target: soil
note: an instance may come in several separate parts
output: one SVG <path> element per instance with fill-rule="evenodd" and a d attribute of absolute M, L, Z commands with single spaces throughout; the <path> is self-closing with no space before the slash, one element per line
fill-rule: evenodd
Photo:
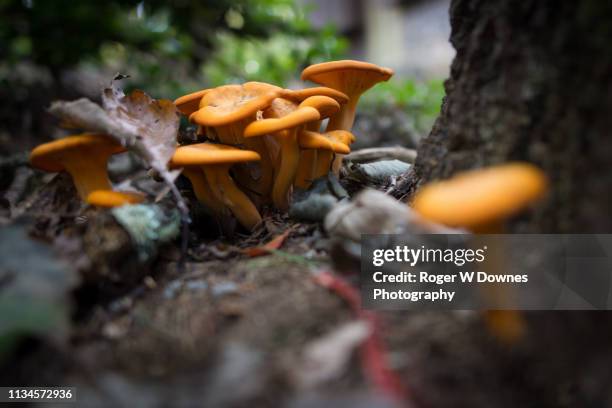
<path fill-rule="evenodd" d="M 68 342 L 61 343 L 32 338 L 24 342 L 0 371 L 0 383 L 15 385 L 67 385 L 78 387 L 79 406 L 211 406 L 215 407 L 266 406 L 274 407 L 355 406 L 357 400 L 365 406 L 460 406 L 586 406 L 612 401 L 608 385 L 612 377 L 609 346 L 612 336 L 605 313 L 525 313 L 529 334 L 518 343 L 506 344 L 496 339 L 480 313 L 472 312 L 378 312 L 382 326 L 377 330 L 386 348 L 384 359 L 408 393 L 402 402 L 382 395 L 361 362 L 363 356 L 354 349 L 350 358 L 330 379 L 306 386 L 298 380 L 301 371 L 309 367 L 303 356 L 308 345 L 357 318 L 345 300 L 312 279 L 322 271 L 333 271 L 335 263 L 343 264 L 343 279 L 354 281 L 347 259 L 329 258 L 330 241 L 316 224 L 297 224 L 278 214 L 269 213 L 262 228 L 250 235 L 238 232 L 233 238 L 210 238 L 211 232 L 192 230 L 187 263 L 183 271 L 178 270 L 179 241 L 162 247 L 156 260 L 138 264 L 126 235 L 105 211 L 79 206 L 68 178 L 59 176 L 37 193 L 39 197 L 65 197 L 61 200 L 35 200 L 42 205 L 62 205 L 64 215 L 58 219 L 53 211 L 36 212 L 29 229 L 40 238 L 54 236 L 55 245 L 67 242 L 67 236 L 81 237 L 80 251 L 70 248 L 61 255 L 77 266 L 83 253 L 97 261 L 81 267 L 87 277 L 75 293 L 73 325 Z M 291 231 L 280 249 L 263 256 L 249 257 L 244 249 L 260 246 L 287 229 Z M 124 261 L 100 255 L 118 252 L 118 246 Z"/>

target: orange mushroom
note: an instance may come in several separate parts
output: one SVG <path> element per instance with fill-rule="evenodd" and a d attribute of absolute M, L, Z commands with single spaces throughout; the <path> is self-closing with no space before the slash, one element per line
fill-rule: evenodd
<path fill-rule="evenodd" d="M 393 75 L 392 69 L 380 67 L 374 64 L 359 61 L 349 60 L 340 60 L 312 65 L 303 70 L 301 77 L 304 80 L 309 80 L 341 92 L 347 95 L 349 99 L 339 112 L 331 118 L 326 130 L 351 130 L 354 120 L 356 107 L 360 97 L 363 93 L 379 82 L 386 81 Z"/>
<path fill-rule="evenodd" d="M 319 134 L 320 125 L 322 120 L 331 116 L 340 110 L 340 105 L 336 100 L 326 96 L 318 95 L 306 98 L 298 106 L 303 107 L 308 106 L 313 107 L 319 111 L 320 115 L 320 119 L 309 123 L 305 125 L 305 130 L 314 132 L 321 137 L 326 138 Z M 319 149 L 307 148 L 301 148 L 299 164 L 295 181 L 295 185 L 303 189 L 307 189 L 315 177 L 317 162 L 318 161 Z M 336 153 L 344 150 L 341 146 L 339 151 L 338 146 L 333 140 L 326 144 L 321 141 L 321 150 L 326 153 L 320 153 L 332 157 L 332 152 Z M 301 135 L 302 138 L 309 137 L 313 137 L 312 133 Z M 325 90 L 331 88 L 321 88 Z M 321 89 L 319 88 L 309 88 L 312 89 Z"/>
<path fill-rule="evenodd" d="M 323 152 L 330 152 L 338 154 L 346 154 L 350 153 L 350 149 L 347 145 L 333 141 L 329 138 L 317 132 L 306 130 L 302 130 L 298 135 L 298 142 L 301 150 L 300 157 L 300 161 L 294 185 L 301 189 L 307 189 L 311 184 L 313 180 L 317 178 L 315 174 L 316 168 L 316 162 L 317 156 Z M 312 152 L 312 156 L 306 155 Z"/>
<path fill-rule="evenodd" d="M 90 193 L 87 197 L 87 202 L 91 205 L 104 208 L 111 208 L 120 206 L 140 203 L 144 200 L 144 196 L 141 194 L 133 192 L 121 192 L 109 190 L 98 190 Z"/>
<path fill-rule="evenodd" d="M 351 132 L 343 130 L 335 130 L 324 133 L 336 147 L 333 151 L 324 151 L 318 152 L 314 178 L 318 178 L 326 176 L 333 168 L 333 164 L 335 164 L 334 153 L 345 155 L 351 152 L 349 147 L 355 140 L 354 136 Z M 338 172 L 334 171 L 336 175 Z"/>
<path fill-rule="evenodd" d="M 463 172 L 448 180 L 431 183 L 423 187 L 417 194 L 412 207 L 426 219 L 453 227 L 463 227 L 478 233 L 501 233 L 503 229 L 503 221 L 542 197 L 547 189 L 548 182 L 546 176 L 539 168 L 527 163 L 510 163 L 482 169 Z M 525 331 L 525 321 L 518 312 L 509 310 L 490 310 L 486 312 L 485 318 L 492 332 L 504 342 L 511 343 L 522 337 Z M 504 299 L 509 295 L 503 290 L 495 290 L 485 295 L 496 300 Z M 499 254 L 492 251 L 486 261 L 492 263 L 497 262 Z"/>
<path fill-rule="evenodd" d="M 264 119 L 252 123 L 245 128 L 244 134 L 245 138 L 253 138 L 258 136 L 271 135 L 277 139 L 281 145 L 280 162 L 272 190 L 272 201 L 277 208 L 283 210 L 288 209 L 288 193 L 295 178 L 299 162 L 299 147 L 297 143 L 297 134 L 303 125 L 310 122 L 319 120 L 320 114 L 318 110 L 309 106 L 300 107 L 294 103 L 282 98 L 276 98 L 268 109 L 264 111 Z"/>
<path fill-rule="evenodd" d="M 188 94 L 180 97 L 175 100 L 174 103 L 180 112 L 184 115 L 188 116 L 199 109 L 201 99 L 212 89 L 204 89 L 199 91 Z"/>
<path fill-rule="evenodd" d="M 320 96 L 331 98 L 339 104 L 343 104 L 347 103 L 349 99 L 347 95 L 334 89 L 326 87 L 312 87 L 297 90 L 285 89 L 282 92 L 282 97 L 299 103 L 311 97 Z M 312 130 L 318 131 L 321 129 L 312 127 L 307 130 Z"/>
<path fill-rule="evenodd" d="M 204 95 L 199 104 L 200 109 L 189 116 L 190 121 L 207 128 L 207 133 L 214 140 L 233 146 L 243 146 L 258 153 L 262 159 L 257 169 L 242 166 L 236 169 L 247 188 L 261 197 L 267 197 L 271 193 L 274 171 L 272 161 L 264 141 L 260 139 L 244 139 L 244 130 L 250 123 L 255 121 L 259 112 L 267 108 L 279 94 L 272 85 L 255 82 L 250 82 L 242 85 L 226 85 L 211 90 Z"/>
<path fill-rule="evenodd" d="M 251 230 L 261 221 L 261 216 L 252 202 L 236 185 L 229 172 L 231 166 L 240 163 L 258 161 L 261 157 L 257 152 L 239 149 L 231 146 L 209 143 L 198 143 L 177 148 L 170 162 L 170 168 L 183 167 L 190 170 L 185 174 L 191 181 L 198 199 L 218 214 L 228 208 L 244 227 Z M 195 171 L 194 167 L 199 167 L 203 173 L 205 177 L 199 177 Z"/>
<path fill-rule="evenodd" d="M 463 172 L 448 180 L 431 183 L 423 187 L 416 195 L 413 204 L 414 209 L 425 218 L 438 223 L 453 227 L 463 227 L 478 233 L 497 232 L 502 231 L 502 221 L 518 212 L 534 201 L 542 197 L 547 188 L 547 178 L 541 170 L 529 163 L 510 163 L 482 169 Z"/>
<path fill-rule="evenodd" d="M 71 175 L 79 196 L 85 201 L 90 193 L 97 190 L 112 190 L 107 171 L 107 165 L 108 159 L 111 155 L 125 151 L 124 147 L 108 135 L 88 133 L 75 135 L 40 145 L 33 149 L 30 155 L 30 162 L 32 166 L 49 172 L 55 172 L 66 171 Z"/>

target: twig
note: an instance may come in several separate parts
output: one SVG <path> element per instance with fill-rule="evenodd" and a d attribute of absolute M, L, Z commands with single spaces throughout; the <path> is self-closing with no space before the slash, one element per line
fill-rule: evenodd
<path fill-rule="evenodd" d="M 0 157 L 0 169 L 11 168 L 23 166 L 27 165 L 29 162 L 29 154 L 26 152 L 21 152 L 6 156 Z"/>
<path fill-rule="evenodd" d="M 414 163 L 417 155 L 416 150 L 406 148 L 399 146 L 395 146 L 391 147 L 382 147 L 366 148 L 353 151 L 343 159 L 356 163 L 363 163 L 382 160 L 390 160 L 395 159 L 409 163 Z"/>
<path fill-rule="evenodd" d="M 189 237 L 189 224 L 191 223 L 191 219 L 189 215 L 189 210 L 184 199 L 180 193 L 170 174 L 167 170 L 164 169 L 159 173 L 163 180 L 169 188 L 176 202 L 178 210 L 181 215 L 181 255 L 178 264 L 178 272 L 182 274 L 185 270 Z M 160 170 L 154 169 L 158 171 Z"/>

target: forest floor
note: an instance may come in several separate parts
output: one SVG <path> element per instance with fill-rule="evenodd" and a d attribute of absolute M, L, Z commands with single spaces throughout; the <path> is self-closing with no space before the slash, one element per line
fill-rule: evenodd
<path fill-rule="evenodd" d="M 607 398 L 610 373 L 609 331 L 600 330 L 607 316 L 582 313 L 524 313 L 529 330 L 526 338 L 511 344 L 500 341 L 487 325 L 483 313 L 466 311 L 443 312 L 363 311 L 359 304 L 359 258 L 339 248 L 320 223 L 300 223 L 274 211 L 264 211 L 264 222 L 250 234 L 236 229 L 233 235 L 220 236 L 216 225 L 195 211 L 193 198 L 189 200 L 193 212 L 185 261 L 181 270 L 181 238 L 148 247 L 128 233 L 113 211 L 82 205 L 68 176 L 41 174 L 18 164 L 12 171 L 0 211 L 0 294 L 12 296 L 17 306 L 0 303 L 0 307 L 9 324 L 0 326 L 0 340 L 15 323 L 19 336 L 10 349 L 0 341 L 0 385 L 61 385 L 77 387 L 79 406 L 322 407 L 367 407 L 582 406 Z M 155 183 L 141 170 L 135 175 L 116 163 L 110 174 L 130 173 L 133 184 L 153 190 Z M 38 284 L 53 265 L 57 274 L 48 288 Z M 69 305 L 64 317 L 51 314 L 58 303 Z M 25 313 L 40 299 L 46 300 L 34 315 Z M 158 207 L 172 210 L 173 204 L 167 197 Z M 140 224 L 135 230 L 147 237 L 150 231 Z M 343 184 L 351 194 L 360 189 L 354 184 Z"/>
<path fill-rule="evenodd" d="M 0 383 L 7 385 L 68 385 L 77 387 L 80 406 L 285 406 L 294 407 L 347 406 L 528 406 L 535 393 L 554 387 L 552 395 L 568 399 L 549 380 L 536 377 L 556 368 L 542 363 L 537 371 L 524 371 L 525 364 L 537 360 L 531 343 L 509 345 L 501 343 L 488 331 L 481 314 L 474 312 L 362 312 L 356 300 L 358 270 L 348 254 L 334 253 L 332 242 L 318 224 L 297 223 L 275 213 L 269 214 L 262 225 L 251 234 L 238 233 L 232 238 L 220 238 L 200 233 L 192 226 L 186 264 L 179 271 L 180 239 L 160 247 L 156 258 L 140 263 L 124 231 L 109 216 L 109 210 L 97 210 L 79 204 L 68 177 L 57 177 L 40 187 L 20 215 L 19 228 L 25 228 L 30 235 L 52 244 L 71 268 L 79 271 L 81 283 L 70 292 L 72 315 L 66 337 L 30 336 L 4 361 Z"/>

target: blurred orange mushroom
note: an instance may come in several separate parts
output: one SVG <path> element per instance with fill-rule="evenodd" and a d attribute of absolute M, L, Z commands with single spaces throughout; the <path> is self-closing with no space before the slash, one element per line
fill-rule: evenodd
<path fill-rule="evenodd" d="M 543 196 L 547 189 L 548 182 L 546 177 L 542 171 L 534 165 L 526 163 L 509 163 L 460 173 L 448 180 L 430 183 L 422 188 L 415 197 L 412 207 L 425 218 L 438 223 L 453 227 L 462 227 L 478 233 L 493 233 L 502 231 L 502 221 L 515 214 Z"/>
<path fill-rule="evenodd" d="M 524 209 L 529 205 L 543 197 L 548 188 L 548 180 L 543 171 L 531 164 L 515 162 L 460 173 L 448 180 L 431 183 L 423 187 L 417 194 L 413 203 L 413 208 L 426 219 L 449 226 L 466 228 L 476 233 L 502 233 L 504 220 Z M 512 343 L 522 337 L 526 329 L 524 319 L 517 311 L 507 310 L 488 310 L 485 315 L 488 326 L 495 335 L 506 343 Z M 493 287 L 490 292 L 483 294 L 495 300 L 505 300 L 509 294 L 503 289 Z M 486 262 L 495 265 L 501 255 L 492 247 Z"/>

